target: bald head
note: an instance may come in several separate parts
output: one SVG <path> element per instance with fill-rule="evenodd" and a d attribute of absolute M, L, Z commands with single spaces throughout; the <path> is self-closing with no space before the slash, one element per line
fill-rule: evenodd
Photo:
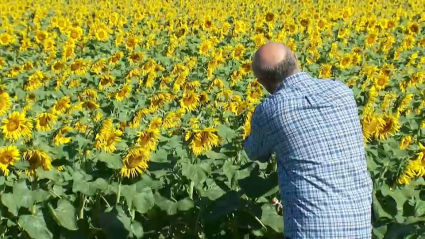
<path fill-rule="evenodd" d="M 296 57 L 289 47 L 282 43 L 276 43 L 274 42 L 266 44 L 259 48 L 255 54 L 252 65 L 252 67 L 255 76 L 259 79 L 264 82 L 268 82 L 279 83 L 289 76 L 295 73 L 299 70 Z"/>

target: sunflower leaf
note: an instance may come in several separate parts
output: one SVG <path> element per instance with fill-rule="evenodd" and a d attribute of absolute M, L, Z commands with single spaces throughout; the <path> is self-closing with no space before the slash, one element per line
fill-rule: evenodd
<path fill-rule="evenodd" d="M 13 194 L 9 193 L 3 193 L 1 196 L 1 201 L 3 205 L 7 207 L 9 212 L 16 216 L 18 215 L 18 207 L 17 202 L 14 197 Z"/>
<path fill-rule="evenodd" d="M 155 202 L 154 197 L 154 196 L 151 189 L 148 187 L 146 187 L 142 189 L 142 192 L 134 194 L 133 193 L 134 196 L 133 201 L 135 209 L 140 213 L 142 213 L 142 214 L 147 212 L 153 207 Z"/>
<path fill-rule="evenodd" d="M 27 232 L 30 237 L 34 239 L 48 239 L 53 238 L 53 234 L 48 230 L 47 226 L 42 214 L 38 214 L 34 215 L 23 215 L 19 217 L 19 223 L 23 229 Z"/>
<path fill-rule="evenodd" d="M 64 227 L 69 230 L 76 230 L 78 229 L 77 225 L 76 210 L 74 206 L 68 201 L 65 199 L 60 199 L 58 202 L 58 206 L 55 210 L 56 215 L 59 221 L 60 225 Z"/>
<path fill-rule="evenodd" d="M 108 168 L 115 169 L 120 169 L 123 165 L 120 155 L 111 153 L 101 152 L 99 155 L 98 159 L 101 161 L 106 163 Z"/>
<path fill-rule="evenodd" d="M 228 140 L 234 138 L 236 135 L 235 131 L 228 127 L 228 126 L 221 124 L 217 126 L 218 134 L 221 137 Z"/>

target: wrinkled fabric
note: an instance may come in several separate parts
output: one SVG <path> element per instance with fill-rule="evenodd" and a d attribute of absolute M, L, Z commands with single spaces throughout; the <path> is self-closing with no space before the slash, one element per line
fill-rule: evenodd
<path fill-rule="evenodd" d="M 372 181 L 367 169 L 363 135 L 356 103 L 352 90 L 341 82 L 334 80 L 313 78 L 304 71 L 286 78 L 275 93 L 270 96 L 257 106 L 252 117 L 251 128 L 251 133 L 244 143 L 245 150 L 250 159 L 264 161 L 270 160 L 271 153 L 275 153 L 277 159 L 279 184 L 284 212 L 284 235 L 292 239 L 370 239 L 372 235 L 371 217 L 372 193 Z"/>

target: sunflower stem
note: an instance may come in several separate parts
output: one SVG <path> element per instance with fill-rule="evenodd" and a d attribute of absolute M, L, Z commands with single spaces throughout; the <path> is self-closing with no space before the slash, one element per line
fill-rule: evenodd
<path fill-rule="evenodd" d="M 118 189 L 117 193 L 116 204 L 118 204 L 120 199 L 121 189 L 122 178 L 120 176 L 119 181 Z"/>
<path fill-rule="evenodd" d="M 37 176 L 38 175 L 34 174 L 34 177 L 31 183 L 32 190 L 34 191 L 38 189 L 38 185 Z M 35 213 L 36 209 L 35 204 L 33 204 L 31 208 L 31 213 L 34 215 L 36 212 Z"/>
<path fill-rule="evenodd" d="M 195 182 L 191 181 L 189 187 L 189 195 L 190 199 L 194 200 L 193 199 L 193 193 L 194 187 L 194 183 Z"/>
<path fill-rule="evenodd" d="M 84 194 L 80 193 L 80 201 L 81 207 L 79 213 L 79 219 L 83 219 L 84 215 L 85 200 L 86 202 Z"/>

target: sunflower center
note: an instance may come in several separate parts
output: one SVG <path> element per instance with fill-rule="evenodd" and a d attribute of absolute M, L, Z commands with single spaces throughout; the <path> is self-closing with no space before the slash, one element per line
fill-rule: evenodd
<path fill-rule="evenodd" d="M 73 63 L 71 66 L 71 70 L 73 71 L 76 71 L 80 69 L 81 67 L 81 63 L 79 62 L 75 62 L 77 63 Z"/>
<path fill-rule="evenodd" d="M 7 127 L 8 131 L 14 131 L 18 129 L 20 125 L 20 122 L 14 119 L 12 119 L 8 122 Z"/>
<path fill-rule="evenodd" d="M 129 39 L 127 42 L 127 46 L 131 48 L 135 46 L 135 40 L 133 39 Z"/>
<path fill-rule="evenodd" d="M 99 35 L 100 38 L 104 38 L 105 36 L 105 34 L 102 30 L 101 32 L 100 30 Z"/>
<path fill-rule="evenodd" d="M 378 85 L 382 86 L 385 85 L 386 81 L 385 82 L 385 78 L 382 77 L 378 79 Z"/>
<path fill-rule="evenodd" d="M 8 37 L 7 36 L 3 36 L 1 39 L 1 40 L 3 43 L 7 43 L 8 41 Z"/>
<path fill-rule="evenodd" d="M 0 156 L 0 163 L 8 165 L 9 163 L 13 161 L 13 159 L 12 155 L 11 155 L 8 153 L 7 152 L 4 156 L 3 154 L 1 158 Z"/>
<path fill-rule="evenodd" d="M 78 38 L 78 33 L 74 31 L 71 33 L 71 38 L 76 39 Z"/>
<path fill-rule="evenodd" d="M 143 159 L 142 156 L 138 155 L 136 156 L 131 156 L 128 160 L 126 164 L 128 166 L 126 167 L 133 168 L 137 167 L 142 160 Z"/>
<path fill-rule="evenodd" d="M 65 109 L 65 102 L 61 101 L 59 101 L 55 107 L 56 110 L 59 111 L 63 109 L 64 107 Z"/>
<path fill-rule="evenodd" d="M 47 116 L 42 116 L 39 121 L 40 126 L 44 126 L 43 127 L 49 124 L 48 123 L 49 120 Z"/>

